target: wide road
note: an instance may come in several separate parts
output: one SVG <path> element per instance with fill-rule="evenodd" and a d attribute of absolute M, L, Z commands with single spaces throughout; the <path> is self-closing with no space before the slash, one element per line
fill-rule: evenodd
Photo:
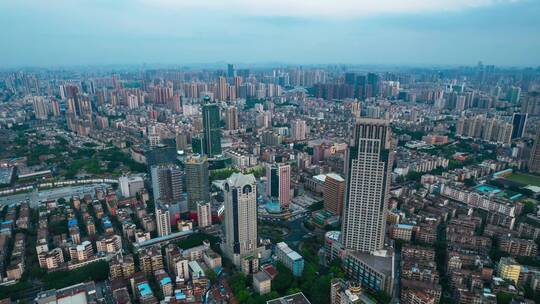
<path fill-rule="evenodd" d="M 24 201 L 29 201 L 31 206 L 32 207 L 36 207 L 40 201 L 49 200 L 56 200 L 60 198 L 68 199 L 75 195 L 81 197 L 87 194 L 94 194 L 95 188 L 100 187 L 107 187 L 110 185 L 104 184 L 87 184 L 89 185 L 68 186 L 59 188 L 49 189 L 45 189 L 39 190 L 35 189 L 31 192 L 29 192 L 0 197 L 0 206 L 7 205 Z"/>

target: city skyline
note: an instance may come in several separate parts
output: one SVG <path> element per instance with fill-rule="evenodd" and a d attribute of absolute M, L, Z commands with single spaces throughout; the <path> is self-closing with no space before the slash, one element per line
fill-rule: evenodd
<path fill-rule="evenodd" d="M 540 51 L 540 0 L 197 0 L 21 0 L 0 2 L 0 179 L 0 303 L 74 303 L 337 304 L 540 303 Z"/>
<path fill-rule="evenodd" d="M 0 36 L 5 45 L 0 49 L 0 64 L 4 67 L 45 67 L 124 64 L 132 65 L 149 64 L 175 65 L 232 62 L 249 64 L 264 63 L 303 64 L 375 64 L 398 65 L 472 65 L 481 60 L 488 64 L 507 66 L 537 66 L 540 62 L 540 38 L 536 34 L 540 26 L 537 17 L 540 5 L 537 1 L 491 1 L 487 0 L 467 1 L 417 1 L 405 5 L 390 0 L 379 3 L 371 1 L 310 2 L 299 1 L 292 4 L 282 5 L 261 0 L 255 4 L 242 1 L 231 1 L 224 4 L 212 1 L 203 1 L 189 4 L 183 1 L 95 2 L 79 2 L 57 1 L 44 3 L 27 1 L 0 4 L 0 24 L 7 29 Z"/>

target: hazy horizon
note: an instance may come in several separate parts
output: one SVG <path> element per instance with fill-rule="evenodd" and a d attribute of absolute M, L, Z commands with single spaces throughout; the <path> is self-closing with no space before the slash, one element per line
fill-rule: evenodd
<path fill-rule="evenodd" d="M 168 0 L 120 0 L 116 1 L 92 0 L 71 1 L 65 0 L 40 1 L 23 0 L 0 2 L 0 24 L 4 29 L 0 34 L 0 68 L 101 66 L 146 65 L 182 66 L 211 65 L 228 62 L 243 65 L 277 64 L 282 65 L 311 65 L 422 66 L 471 66 L 482 60 L 486 64 L 510 67 L 536 67 L 540 64 L 540 1 L 532 0 L 416 0 L 412 1 L 372 0 L 307 1 L 263 0 L 252 2 L 245 0 L 218 1 L 214 0 L 202 0 L 193 2 Z"/>

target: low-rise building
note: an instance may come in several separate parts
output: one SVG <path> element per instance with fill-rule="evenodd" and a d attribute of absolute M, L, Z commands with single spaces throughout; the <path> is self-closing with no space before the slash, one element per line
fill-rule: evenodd
<path fill-rule="evenodd" d="M 282 262 L 285 266 L 291 270 L 294 276 L 300 277 L 302 274 L 304 266 L 304 261 L 302 256 L 295 251 L 289 248 L 287 244 L 283 242 L 279 242 L 281 243 L 276 244 L 275 253 L 278 260 Z"/>
<path fill-rule="evenodd" d="M 263 294 L 269 293 L 271 290 L 271 279 L 265 272 L 261 271 L 259 271 L 253 275 L 253 285 L 255 292 L 256 292 L 262 295 Z"/>

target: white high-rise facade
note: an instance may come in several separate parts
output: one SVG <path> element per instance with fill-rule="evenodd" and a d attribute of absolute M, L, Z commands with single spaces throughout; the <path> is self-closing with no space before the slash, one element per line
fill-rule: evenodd
<path fill-rule="evenodd" d="M 225 246 L 228 254 L 234 256 L 242 256 L 254 252 L 257 248 L 258 243 L 257 224 L 256 180 L 253 174 L 245 175 L 240 173 L 236 173 L 227 179 L 224 185 L 225 201 L 225 229 L 226 237 Z M 233 261 L 238 260 L 233 257 Z"/>
<path fill-rule="evenodd" d="M 155 212 L 156 220 L 156 224 L 158 232 L 158 236 L 163 236 L 171 234 L 171 227 L 170 214 L 168 209 L 168 205 L 162 205 L 161 203 L 157 202 L 156 203 Z"/>
<path fill-rule="evenodd" d="M 230 106 L 226 109 L 225 114 L 225 126 L 227 130 L 237 130 L 239 127 L 238 115 L 237 108 L 234 106 Z"/>
<path fill-rule="evenodd" d="M 357 121 L 355 127 L 353 141 L 349 150 L 346 173 L 347 177 L 347 197 L 343 213 L 344 217 L 342 231 L 342 242 L 345 248 L 362 252 L 372 252 L 384 248 L 385 227 L 392 166 L 394 155 L 391 139 L 391 131 L 388 120 L 363 118 Z"/>
<path fill-rule="evenodd" d="M 306 139 L 307 127 L 306 123 L 304 120 L 296 119 L 298 120 L 294 120 L 291 124 L 291 136 L 293 140 L 304 140 Z"/>
<path fill-rule="evenodd" d="M 211 226 L 212 224 L 211 203 L 209 202 L 203 202 L 201 201 L 197 203 L 197 212 L 198 226 L 202 228 L 205 227 Z"/>

